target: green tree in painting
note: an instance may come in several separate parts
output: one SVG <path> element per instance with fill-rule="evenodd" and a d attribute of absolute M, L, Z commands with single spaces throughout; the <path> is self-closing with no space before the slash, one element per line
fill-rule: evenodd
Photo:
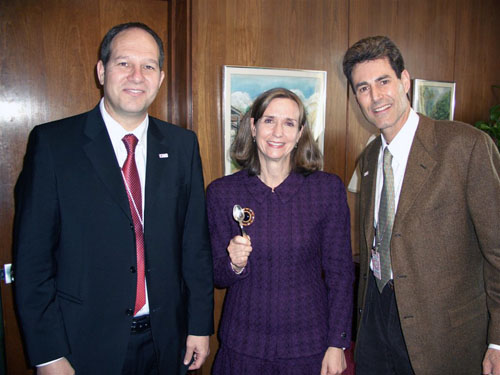
<path fill-rule="evenodd" d="M 432 109 L 431 116 L 433 119 L 444 120 L 448 120 L 450 117 L 450 107 L 451 95 L 450 91 L 447 91 L 447 92 L 439 96 L 438 100 L 435 103 Z"/>
<path fill-rule="evenodd" d="M 419 111 L 434 119 L 438 120 L 449 119 L 450 113 L 450 109 L 451 93 L 449 90 L 445 90 L 445 92 L 440 93 L 440 90 L 435 87 L 423 87 L 423 89 L 420 93 L 420 100 Z"/>

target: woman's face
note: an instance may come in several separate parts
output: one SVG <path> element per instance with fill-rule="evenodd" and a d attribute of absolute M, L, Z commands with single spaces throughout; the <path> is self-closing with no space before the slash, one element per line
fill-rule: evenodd
<path fill-rule="evenodd" d="M 284 98 L 276 98 L 271 101 L 260 119 L 255 123 L 252 117 L 251 122 L 252 134 L 255 139 L 258 150 L 259 158 L 261 165 L 271 162 L 282 162 L 284 167 L 289 168 L 290 155 L 301 135 L 302 129 L 299 130 L 299 119 L 300 113 L 299 108 L 296 102 L 290 99 Z"/>

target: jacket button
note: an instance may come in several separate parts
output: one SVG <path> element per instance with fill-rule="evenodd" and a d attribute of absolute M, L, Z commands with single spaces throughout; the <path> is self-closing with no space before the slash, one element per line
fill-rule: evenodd
<path fill-rule="evenodd" d="M 131 273 L 135 273 L 136 272 L 136 268 L 133 266 L 131 266 L 129 270 L 130 270 Z"/>
<path fill-rule="evenodd" d="M 130 308 L 126 310 L 126 315 L 128 316 L 132 316 L 133 314 L 133 309 L 130 309 Z"/>
<path fill-rule="evenodd" d="M 361 307 L 359 310 L 359 314 L 360 314 L 364 311 L 363 310 Z"/>
<path fill-rule="evenodd" d="M 341 335 L 342 338 L 346 338 L 346 333 L 344 332 L 342 332 Z"/>
<path fill-rule="evenodd" d="M 130 223 L 130 228 L 131 230 L 135 230 L 134 225 L 133 223 Z"/>

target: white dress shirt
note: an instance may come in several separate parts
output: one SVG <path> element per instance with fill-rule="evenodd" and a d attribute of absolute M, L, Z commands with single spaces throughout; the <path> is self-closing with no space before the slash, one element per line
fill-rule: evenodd
<path fill-rule="evenodd" d="M 413 109 L 411 109 L 407 120 L 390 144 L 388 144 L 383 135 L 381 136 L 382 144 L 379 153 L 377 167 L 376 190 L 375 194 L 374 217 L 374 228 L 377 227 L 379 208 L 383 184 L 383 156 L 386 146 L 393 157 L 391 165 L 393 170 L 394 182 L 395 215 L 396 215 L 400 193 L 406 169 L 407 162 L 414 136 L 418 126 L 419 117 Z M 391 269 L 391 279 L 393 278 L 392 267 Z M 372 262 L 369 267 L 373 270 Z M 376 238 L 372 244 L 375 245 Z"/>

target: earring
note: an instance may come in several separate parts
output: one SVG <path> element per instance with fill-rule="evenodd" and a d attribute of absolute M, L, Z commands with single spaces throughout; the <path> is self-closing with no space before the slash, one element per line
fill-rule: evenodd
<path fill-rule="evenodd" d="M 298 142 L 297 142 L 294 147 L 296 150 L 298 147 Z"/>
<path fill-rule="evenodd" d="M 255 136 L 251 137 L 253 138 L 253 143 L 256 143 L 256 137 Z"/>

